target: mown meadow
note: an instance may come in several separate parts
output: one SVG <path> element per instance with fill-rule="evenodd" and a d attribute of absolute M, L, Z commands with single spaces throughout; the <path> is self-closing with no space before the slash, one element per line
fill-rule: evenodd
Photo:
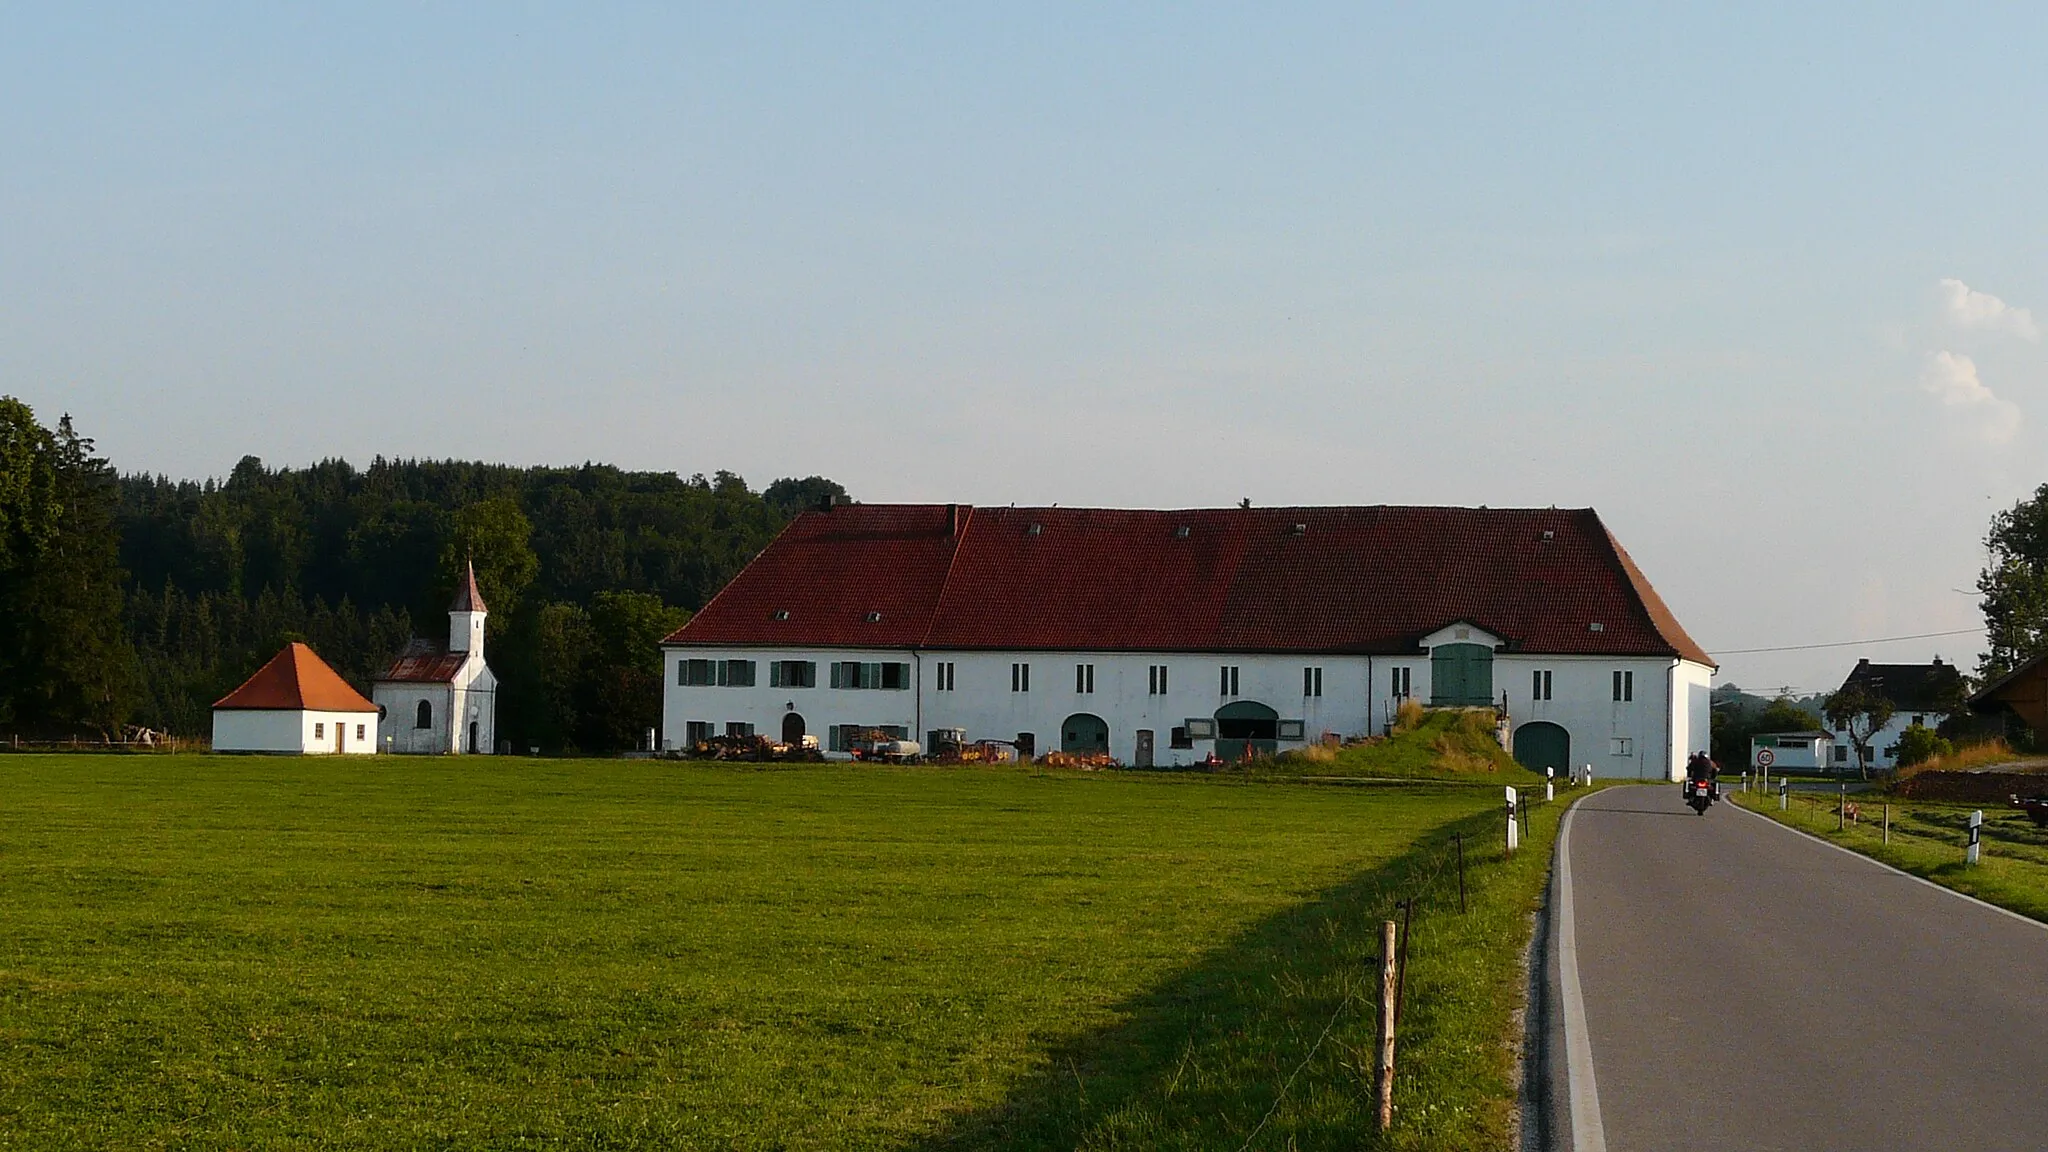
<path fill-rule="evenodd" d="M 1486 1147 L 1505 1139 L 1513 1097 L 1510 1014 L 1520 1001 L 1519 954 L 1543 877 L 1551 817 L 1539 811 L 1528 851 L 1501 864 L 1497 788 L 1445 783 L 1344 787 L 1139 774 L 819 766 L 769 770 L 645 761 L 0 756 L 0 1148 L 730 1148 L 791 1149 L 1371 1147 L 1369 1091 L 1375 928 L 1397 899 L 1423 891 L 1402 1025 L 1407 1062 L 1392 1147 Z M 1470 913 L 1458 915 L 1451 836 L 1466 835 Z"/>
<path fill-rule="evenodd" d="M 2048 921 L 2048 829 L 2036 828 L 2024 813 L 2003 804 L 1896 799 L 1879 792 L 1849 793 L 1856 818 L 1844 821 L 1840 797 L 1832 793 L 1792 793 L 1785 810 L 1779 811 L 1777 795 L 1735 794 L 1740 805 L 1913 874 L 2038 920 Z M 1978 865 L 1967 865 L 1965 859 L 1969 814 L 1981 810 L 1984 816 Z M 1884 826 L 1889 808 L 1889 837 Z"/>

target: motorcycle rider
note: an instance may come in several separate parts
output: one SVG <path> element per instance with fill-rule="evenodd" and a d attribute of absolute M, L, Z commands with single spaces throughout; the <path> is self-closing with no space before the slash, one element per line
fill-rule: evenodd
<path fill-rule="evenodd" d="M 1708 781 L 1715 797 L 1719 797 L 1718 778 L 1718 766 L 1705 750 L 1693 754 L 1687 765 L 1687 783 L 1702 780 Z"/>

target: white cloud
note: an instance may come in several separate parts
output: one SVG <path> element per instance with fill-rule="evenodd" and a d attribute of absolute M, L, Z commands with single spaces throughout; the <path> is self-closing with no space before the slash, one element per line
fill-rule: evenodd
<path fill-rule="evenodd" d="M 1958 279 L 1949 278 L 1939 281 L 1943 312 L 1950 323 L 1959 328 L 1982 328 L 2006 332 L 2031 341 L 2039 339 L 2039 329 L 2028 309 L 2012 307 L 1996 296 L 1975 290 Z"/>
<path fill-rule="evenodd" d="M 2009 442 L 2016 434 L 2023 417 L 2017 405 L 1996 396 L 1979 378 L 1977 367 L 1970 357 L 1940 350 L 1929 357 L 1921 377 L 1921 388 L 1940 399 L 1944 406 L 1960 410 L 1969 415 L 1983 439 L 1996 443 Z"/>

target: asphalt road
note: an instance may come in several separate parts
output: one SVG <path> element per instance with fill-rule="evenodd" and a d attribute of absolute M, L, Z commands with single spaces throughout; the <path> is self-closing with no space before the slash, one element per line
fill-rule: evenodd
<path fill-rule="evenodd" d="M 1963 899 L 1723 804 L 1696 817 L 1672 786 L 1614 788 L 1581 801 L 1569 837 L 1576 967 L 1606 1149 L 1616 1152 L 1692 1150 L 2048 1149 L 2048 930 Z M 1558 1147 L 1573 1147 L 1568 1118 L 1551 1137 Z M 1561 1053 L 1551 1060 L 1561 1087 L 1566 1063 Z M 1552 948 L 1558 935 L 1553 898 Z"/>

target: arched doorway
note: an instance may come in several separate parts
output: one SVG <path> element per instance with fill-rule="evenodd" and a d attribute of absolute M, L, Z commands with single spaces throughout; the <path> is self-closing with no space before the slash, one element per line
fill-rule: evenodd
<path fill-rule="evenodd" d="M 473 754 L 478 753 L 479 749 L 479 723 L 473 720 L 469 723 L 468 732 L 468 751 Z"/>
<path fill-rule="evenodd" d="M 792 747 L 801 746 L 806 732 L 804 717 L 800 713 L 789 712 L 784 715 L 781 724 L 781 742 Z"/>
<path fill-rule="evenodd" d="M 1514 732 L 1513 743 L 1514 759 L 1525 767 L 1539 772 L 1546 768 L 1555 769 L 1561 774 L 1570 769 L 1570 737 L 1566 728 L 1543 720 L 1523 724 Z"/>
<path fill-rule="evenodd" d="M 1092 714 L 1081 713 L 1068 716 L 1061 725 L 1061 750 L 1066 753 L 1092 755 L 1107 753 L 1109 744 L 1109 728 L 1104 720 Z"/>
<path fill-rule="evenodd" d="M 1271 755 L 1277 753 L 1277 711 L 1257 701 L 1239 700 L 1223 706 L 1215 714 L 1217 725 L 1216 755 L 1227 763 L 1244 759 L 1249 755 Z"/>

